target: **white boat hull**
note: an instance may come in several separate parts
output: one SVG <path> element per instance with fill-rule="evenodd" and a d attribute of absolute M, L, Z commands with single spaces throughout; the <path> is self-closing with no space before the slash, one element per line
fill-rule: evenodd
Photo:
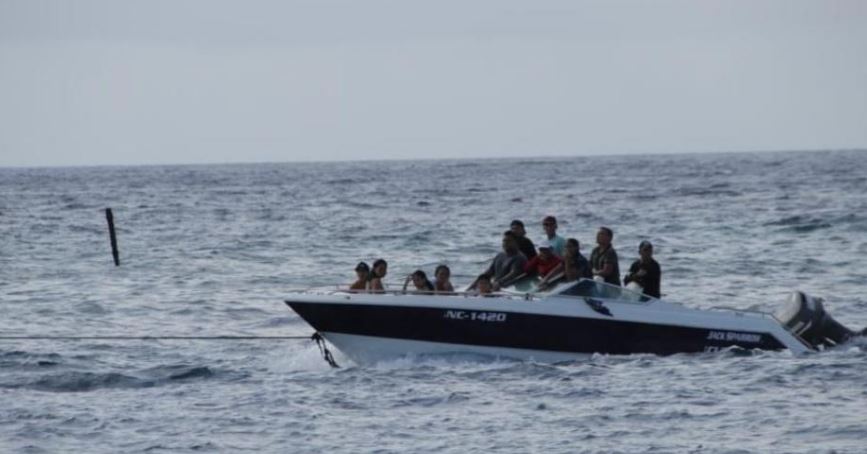
<path fill-rule="evenodd" d="M 371 336 L 336 333 L 322 332 L 322 336 L 350 359 L 359 364 L 371 364 L 398 358 L 409 357 L 444 356 L 457 355 L 479 355 L 494 358 L 502 358 L 547 363 L 574 361 L 588 358 L 593 355 L 582 353 L 575 353 L 544 351 L 525 349 L 458 344 L 375 337 Z"/>

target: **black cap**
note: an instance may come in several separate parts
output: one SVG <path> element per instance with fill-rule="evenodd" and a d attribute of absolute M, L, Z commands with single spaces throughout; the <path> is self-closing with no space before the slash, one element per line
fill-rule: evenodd
<path fill-rule="evenodd" d="M 520 220 L 516 219 L 511 221 L 510 226 L 519 226 L 523 228 L 524 228 L 524 223 Z"/>
<path fill-rule="evenodd" d="M 361 271 L 359 270 L 369 271 L 369 266 L 364 262 L 359 262 L 355 268 L 355 271 Z"/>
<path fill-rule="evenodd" d="M 648 248 L 653 249 L 653 245 L 648 241 L 646 240 L 644 240 L 640 242 L 639 247 L 639 251 L 647 247 Z"/>

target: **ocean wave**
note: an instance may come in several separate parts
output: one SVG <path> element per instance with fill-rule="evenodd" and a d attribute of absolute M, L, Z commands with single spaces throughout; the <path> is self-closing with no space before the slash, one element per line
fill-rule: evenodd
<path fill-rule="evenodd" d="M 723 189 L 728 186 L 718 187 L 711 186 L 707 187 L 684 187 L 678 188 L 673 191 L 673 194 L 685 197 L 713 197 L 717 196 L 728 197 L 734 197 L 741 196 L 743 192 L 727 189 Z"/>
<path fill-rule="evenodd" d="M 10 384 L 6 383 L 0 384 L 0 387 L 11 388 L 23 388 L 41 391 L 54 392 L 84 392 L 107 388 L 140 388 L 153 386 L 153 382 L 118 373 L 100 373 L 69 371 L 42 376 L 34 380 Z"/>
<path fill-rule="evenodd" d="M 800 215 L 793 215 L 774 221 L 768 222 L 762 225 L 769 226 L 783 227 L 781 230 L 788 231 L 795 233 L 808 233 L 813 231 L 832 227 L 832 224 L 822 219 Z"/>
<path fill-rule="evenodd" d="M 0 369 L 25 369 L 53 367 L 60 365 L 63 359 L 62 355 L 55 353 L 31 353 L 23 351 L 15 350 L 14 351 L 0 352 Z"/>
<path fill-rule="evenodd" d="M 245 374 L 231 373 L 223 371 L 216 371 L 206 366 L 180 365 L 171 365 L 158 367 L 136 372 L 97 372 L 70 370 L 46 374 L 34 378 L 10 377 L 5 378 L 6 382 L 0 384 L 0 388 L 15 389 L 21 388 L 49 392 L 67 393 L 84 392 L 90 392 L 102 389 L 139 389 L 171 384 L 171 383 L 213 379 L 218 377 L 229 378 L 245 377 Z"/>

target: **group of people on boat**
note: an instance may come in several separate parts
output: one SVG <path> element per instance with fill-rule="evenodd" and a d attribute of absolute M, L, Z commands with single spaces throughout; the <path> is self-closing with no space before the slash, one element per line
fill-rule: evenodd
<path fill-rule="evenodd" d="M 592 250 L 589 260 L 581 254 L 579 241 L 574 238 L 565 239 L 557 234 L 557 219 L 553 216 L 546 216 L 541 223 L 546 237 L 537 246 L 527 237 L 524 223 L 520 220 L 513 220 L 502 236 L 502 251 L 495 256 L 486 270 L 479 275 L 469 287 L 471 291 L 484 295 L 512 285 L 523 279 L 530 277 L 538 278 L 537 288 L 543 290 L 551 288 L 558 283 L 574 281 L 582 278 L 599 280 L 617 286 L 621 286 L 621 277 L 618 255 L 612 244 L 614 233 L 609 227 L 599 227 L 596 236 L 597 246 Z M 660 297 L 661 268 L 653 257 L 653 245 L 644 239 L 639 245 L 639 259 L 633 262 L 622 281 L 623 285 L 633 283 L 639 287 L 643 293 L 656 298 Z M 425 272 L 419 269 L 407 276 L 403 287 L 405 291 L 411 282 L 416 291 L 434 293 L 452 293 L 455 289 L 450 281 L 451 271 L 447 265 L 438 265 L 434 272 L 434 281 L 429 280 Z M 378 258 L 370 268 L 365 262 L 360 262 L 356 267 L 357 280 L 349 287 L 351 292 L 381 292 L 385 290 L 382 280 L 387 272 L 387 262 Z"/>
<path fill-rule="evenodd" d="M 385 291 L 383 280 L 387 273 L 388 263 L 383 259 L 377 259 L 370 268 L 365 261 L 358 263 L 355 269 L 357 280 L 349 286 L 350 291 L 357 292 L 381 292 Z M 447 265 L 441 264 L 436 267 L 434 274 L 434 281 L 429 280 L 426 273 L 420 268 L 406 277 L 403 288 L 405 291 L 411 281 L 417 291 L 443 293 L 454 293 L 454 288 L 450 281 L 451 271 Z"/>

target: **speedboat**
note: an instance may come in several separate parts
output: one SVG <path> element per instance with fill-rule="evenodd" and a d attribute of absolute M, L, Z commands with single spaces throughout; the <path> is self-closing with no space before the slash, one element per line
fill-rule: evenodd
<path fill-rule="evenodd" d="M 843 342 L 857 334 L 838 323 L 825 311 L 821 300 L 798 292 L 792 293 L 783 309 L 775 315 L 749 310 L 727 309 L 697 309 L 651 297 L 633 290 L 593 280 L 582 279 L 574 282 L 562 283 L 546 291 L 513 289 L 485 295 L 469 292 L 438 294 L 410 292 L 355 293 L 341 289 L 316 293 L 306 292 L 287 298 L 285 302 L 326 340 L 353 361 L 362 364 L 401 357 L 447 354 L 475 354 L 543 362 L 573 361 L 594 354 L 651 354 L 666 355 L 678 353 L 713 352 L 730 348 L 773 350 L 789 350 L 796 354 L 817 350 Z"/>

